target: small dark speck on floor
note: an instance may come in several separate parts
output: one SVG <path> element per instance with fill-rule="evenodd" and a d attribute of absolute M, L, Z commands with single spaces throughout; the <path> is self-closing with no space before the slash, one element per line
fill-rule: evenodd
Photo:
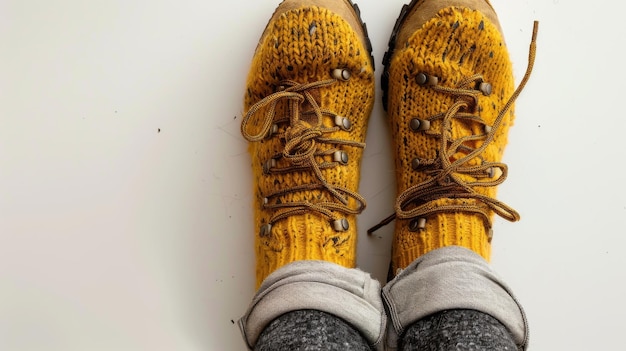
<path fill-rule="evenodd" d="M 157 133 L 160 133 L 161 131 L 161 130 L 159 127 L 157 130 Z"/>
<path fill-rule="evenodd" d="M 230 319 L 232 320 L 230 320 L 232 324 L 235 324 L 234 320 Z"/>
<path fill-rule="evenodd" d="M 237 118 L 236 114 L 233 118 L 235 120 Z"/>

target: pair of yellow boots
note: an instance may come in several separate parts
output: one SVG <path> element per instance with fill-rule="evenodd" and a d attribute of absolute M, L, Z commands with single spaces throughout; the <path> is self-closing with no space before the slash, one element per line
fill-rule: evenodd
<path fill-rule="evenodd" d="M 273 271 L 295 260 L 325 260 L 350 268 L 356 265 L 356 217 L 365 207 L 367 201 L 357 193 L 368 121 L 374 102 L 375 81 L 371 45 L 357 7 L 348 0 L 283 0 L 271 18 L 258 44 L 248 77 L 244 106 L 245 115 L 241 127 L 243 136 L 249 141 L 255 182 L 255 238 L 257 286 Z M 513 121 L 513 103 L 528 78 L 534 58 L 535 34 L 532 39 L 528 72 L 516 90 L 509 57 L 497 16 L 487 0 L 415 0 L 404 6 L 392 33 L 382 75 L 383 103 L 388 115 L 395 159 L 398 196 L 394 207 L 395 213 L 382 223 L 396 219 L 390 271 L 394 273 L 425 253 L 444 246 L 455 245 L 466 247 L 489 259 L 494 213 L 513 221 L 520 219 L 516 211 L 495 199 L 496 187 L 506 179 L 507 167 L 501 161 L 509 128 Z"/>

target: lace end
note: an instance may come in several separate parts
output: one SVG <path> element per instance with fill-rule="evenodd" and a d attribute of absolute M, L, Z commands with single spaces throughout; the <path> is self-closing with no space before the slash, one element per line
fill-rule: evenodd
<path fill-rule="evenodd" d="M 391 222 L 396 218 L 396 214 L 394 212 L 393 214 L 384 219 L 380 222 L 374 226 L 367 230 L 367 234 L 370 235 L 372 234 L 379 229 L 385 226 Z"/>
<path fill-rule="evenodd" d="M 536 42 L 538 30 L 539 25 L 539 21 L 537 20 L 535 20 L 533 26 L 533 31 L 532 35 L 531 42 Z"/>

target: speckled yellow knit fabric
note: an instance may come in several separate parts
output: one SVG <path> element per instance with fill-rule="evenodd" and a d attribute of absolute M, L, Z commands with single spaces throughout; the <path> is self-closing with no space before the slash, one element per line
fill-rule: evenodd
<path fill-rule="evenodd" d="M 341 189 L 357 192 L 363 147 L 353 143 L 364 143 L 367 123 L 374 101 L 374 83 L 373 68 L 368 51 L 355 32 L 344 19 L 323 8 L 303 7 L 282 14 L 269 23 L 253 58 L 247 82 L 247 89 L 244 100 L 244 112 L 250 115 L 242 129 L 253 135 L 263 134 L 269 117 L 276 126 L 269 128 L 275 132 L 271 137 L 251 141 L 249 149 L 254 177 L 255 241 L 257 286 L 272 272 L 285 264 L 298 260 L 326 260 L 348 267 L 355 267 L 357 233 L 356 228 L 356 214 L 360 212 L 361 202 Z M 291 148 L 288 153 L 297 155 L 314 150 L 321 177 L 343 197 L 348 199 L 347 210 L 341 208 L 339 199 L 327 188 L 320 186 L 320 179 L 306 163 L 291 162 L 284 155 L 287 144 Z M 343 231 L 334 230 L 333 220 L 346 218 L 350 229 Z M 265 104 L 252 114 L 251 107 L 273 95 L 277 104 Z M 338 70 L 351 77 L 333 81 L 333 71 Z M 324 112 L 319 126 L 315 110 Z M 348 159 L 345 164 L 335 158 L 338 153 Z M 301 90 L 303 84 L 313 83 L 313 88 Z M 347 122 L 344 118 L 350 123 L 349 129 L 337 125 Z M 263 231 L 266 224 L 271 224 L 271 230 Z M 304 189 L 299 187 L 307 185 L 318 188 Z M 284 95 L 275 95 L 281 91 L 289 92 Z M 303 97 L 299 103 L 295 93 Z"/>
<path fill-rule="evenodd" d="M 416 77 L 421 72 L 438 78 L 438 86 L 456 88 L 463 80 L 480 73 L 492 87 L 491 95 L 478 94 L 474 109 L 466 112 L 480 116 L 485 123 L 478 123 L 469 119 L 454 118 L 446 132 L 451 141 L 467 136 L 485 134 L 485 125 L 490 126 L 514 92 L 514 82 L 511 64 L 503 37 L 495 25 L 477 11 L 461 8 L 445 8 L 410 37 L 408 43 L 395 52 L 389 65 L 388 115 L 391 125 L 397 172 L 397 189 L 399 194 L 411 187 L 429 180 L 433 176 L 432 167 L 412 168 L 412 161 L 417 158 L 424 163 L 437 159 L 441 153 L 440 138 L 424 132 L 416 132 L 410 128 L 411 118 L 432 119 L 431 130 L 442 134 L 442 120 L 430 117 L 447 112 L 456 100 L 457 96 L 418 84 Z M 410 231 L 411 219 L 397 219 L 392 253 L 392 272 L 404 268 L 416 258 L 432 250 L 449 245 L 458 245 L 471 249 L 489 260 L 491 248 L 489 233 L 494 212 L 475 199 L 461 199 L 441 198 L 429 202 L 430 207 L 443 209 L 450 204 L 457 207 L 467 204 L 477 205 L 487 213 L 489 219 L 470 211 L 442 211 L 428 215 L 423 229 Z M 514 118 L 512 107 L 507 113 L 493 140 L 481 155 L 468 161 L 466 166 L 478 166 L 485 162 L 500 162 L 507 140 L 507 135 Z M 493 198 L 496 194 L 496 186 L 484 187 L 472 186 L 478 194 Z M 488 181 L 487 177 L 469 174 L 454 174 L 466 182 L 479 181 Z M 474 149 L 482 145 L 484 138 L 466 141 L 462 144 Z M 462 150 L 449 156 L 451 160 L 460 159 L 468 153 Z"/>

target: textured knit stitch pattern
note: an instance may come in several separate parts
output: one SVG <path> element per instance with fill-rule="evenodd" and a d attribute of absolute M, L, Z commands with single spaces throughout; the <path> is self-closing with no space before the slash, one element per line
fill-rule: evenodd
<path fill-rule="evenodd" d="M 342 351 L 346 350 L 357 351 L 371 351 L 367 342 L 358 331 L 341 319 L 329 314 L 320 311 L 310 310 L 299 310 L 282 315 L 270 323 L 263 331 L 254 349 L 256 351 L 283 351 L 306 350 Z"/>
<path fill-rule="evenodd" d="M 518 349 L 510 333 L 498 320 L 487 314 L 473 310 L 451 310 L 437 313 L 416 322 L 408 328 L 401 340 L 400 351 L 407 351 L 415 350 L 428 351 L 460 350 L 467 351 L 498 350 L 507 350 L 514 351 Z"/>
<path fill-rule="evenodd" d="M 409 127 L 410 120 L 414 118 L 426 119 L 431 116 L 446 112 L 455 100 L 453 96 L 417 84 L 415 78 L 417 74 L 423 72 L 439 77 L 439 85 L 451 88 L 464 79 L 479 73 L 494 87 L 491 96 L 479 96 L 477 110 L 482 119 L 490 126 L 514 91 L 514 83 L 511 64 L 503 37 L 495 25 L 479 12 L 464 8 L 444 8 L 411 36 L 405 45 L 396 50 L 389 65 L 389 92 L 388 111 L 396 160 L 398 195 L 410 187 L 427 179 L 429 174 L 412 170 L 411 161 L 417 157 L 423 159 L 436 159 L 439 142 L 437 138 L 413 131 Z M 408 230 L 409 220 L 397 220 L 392 253 L 392 272 L 404 268 L 416 258 L 432 250 L 449 245 L 457 245 L 469 248 L 489 260 L 492 247 L 487 234 L 489 225 L 482 216 L 462 212 L 434 214 L 428 217 L 425 229 L 414 232 Z M 500 162 L 507 140 L 508 130 L 514 119 L 512 107 L 497 132 L 493 141 L 481 155 L 485 161 Z M 481 124 L 454 119 L 452 123 L 451 138 L 483 133 Z M 461 199 L 438 199 L 434 205 L 473 203 L 477 200 Z M 496 194 L 495 187 L 487 188 L 475 187 L 476 192 L 493 198 Z M 434 120 L 430 129 L 441 129 L 441 120 Z M 470 147 L 476 148 L 482 143 L 475 140 Z M 492 218 L 494 213 L 485 209 Z M 473 179 L 464 176 L 469 182 Z M 470 162 L 479 162 L 477 158 Z"/>
<path fill-rule="evenodd" d="M 254 55 L 247 82 L 247 89 L 244 99 L 244 111 L 248 111 L 252 105 L 276 91 L 284 80 L 296 81 L 301 84 L 332 79 L 331 74 L 332 69 L 348 69 L 352 77 L 346 81 L 339 81 L 311 92 L 321 107 L 350 119 L 352 127 L 349 131 L 339 130 L 323 136 L 327 138 L 364 142 L 368 118 L 374 103 L 374 76 L 369 54 L 356 33 L 343 18 L 325 9 L 317 7 L 305 7 L 283 13 L 268 24 Z M 265 174 L 262 164 L 284 151 L 284 140 L 275 137 L 250 144 L 249 149 L 254 177 L 255 241 L 257 287 L 272 272 L 285 264 L 298 260 L 327 260 L 352 269 L 355 265 L 357 232 L 356 227 L 356 215 L 341 215 L 349 221 L 349 230 L 341 232 L 334 231 L 329 220 L 318 213 L 310 212 L 292 216 L 272 224 L 271 234 L 260 236 L 258 227 L 269 222 L 272 211 L 263 208 L 263 199 L 270 193 L 300 185 L 319 183 L 313 173 L 307 170 Z M 319 151 L 338 149 L 347 153 L 349 160 L 348 164 L 321 169 L 321 173 L 329 184 L 346 188 L 356 192 L 358 188 L 362 153 L 362 148 L 318 142 L 317 147 Z M 326 190 L 308 190 L 284 193 L 275 200 L 279 203 L 298 202 L 320 203 L 337 201 Z M 288 115 L 287 105 L 278 103 L 275 114 L 277 119 L 284 118 Z M 335 126 L 331 117 L 325 117 L 323 125 L 330 128 Z M 332 162 L 331 156 L 318 156 L 318 163 Z M 289 126 L 281 122 L 279 133 L 284 133 Z M 286 160 L 278 159 L 278 167 L 287 167 Z M 258 121 L 251 121 L 250 128 L 260 128 Z M 350 208 L 356 207 L 355 200 L 350 200 Z"/>

